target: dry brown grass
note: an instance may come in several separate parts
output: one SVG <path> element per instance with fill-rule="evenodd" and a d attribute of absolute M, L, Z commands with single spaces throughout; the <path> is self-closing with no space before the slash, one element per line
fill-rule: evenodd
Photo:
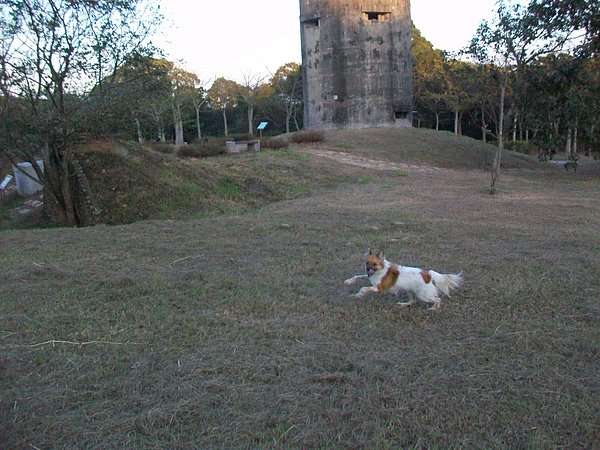
<path fill-rule="evenodd" d="M 501 176 L 501 192 L 493 198 L 487 194 L 488 174 L 475 170 L 397 173 L 344 165 L 345 177 L 353 174 L 359 183 L 314 187 L 311 196 L 268 205 L 246 214 L 213 217 L 197 221 L 149 221 L 123 226 L 70 230 L 0 232 L 1 258 L 0 360 L 1 368 L 0 439 L 3 448 L 341 448 L 593 448 L 600 445 L 600 301 L 600 213 L 598 177 L 557 171 L 521 172 Z M 422 305 L 400 310 L 390 296 L 355 301 L 342 280 L 362 270 L 362 253 L 368 246 L 386 248 L 388 257 L 402 263 L 464 273 L 467 283 L 435 314 Z M 317 158 L 308 148 L 297 155 L 307 167 L 336 170 L 333 160 Z"/>

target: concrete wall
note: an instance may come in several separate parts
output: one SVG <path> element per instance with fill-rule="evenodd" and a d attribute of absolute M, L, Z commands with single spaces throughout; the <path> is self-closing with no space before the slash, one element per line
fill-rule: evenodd
<path fill-rule="evenodd" d="M 342 128 L 389 127 L 412 127 L 412 77 L 410 0 L 300 0 L 300 10 L 304 95 L 304 116 L 305 128 L 309 130 L 322 130 Z"/>

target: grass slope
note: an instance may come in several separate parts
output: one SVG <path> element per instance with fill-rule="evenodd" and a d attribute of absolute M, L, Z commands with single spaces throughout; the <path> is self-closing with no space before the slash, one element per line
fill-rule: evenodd
<path fill-rule="evenodd" d="M 247 211 L 270 202 L 308 195 L 313 185 L 331 185 L 342 182 L 347 178 L 344 171 L 334 171 L 331 165 L 321 167 L 310 163 L 310 158 L 295 151 L 274 152 L 270 151 L 240 155 L 233 157 L 227 156 L 197 159 L 178 159 L 173 155 L 156 152 L 150 147 L 106 141 L 89 145 L 79 155 L 102 210 L 99 222 L 110 224 L 122 224 L 148 219 L 196 219 L 217 214 Z"/>
<path fill-rule="evenodd" d="M 495 147 L 477 140 L 462 136 L 457 136 L 449 132 L 443 132 L 427 129 L 391 129 L 377 128 L 373 129 L 335 131 L 327 133 L 327 142 L 334 147 L 372 158 L 377 158 L 390 161 L 446 168 L 465 169 L 482 169 L 491 167 L 495 151 Z M 537 161 L 528 156 L 506 151 L 504 155 L 503 168 L 539 168 Z"/>
<path fill-rule="evenodd" d="M 1 259 L 0 350 L 0 440 L 3 448 L 304 448 L 327 447 L 378 448 L 592 448 L 600 445 L 600 320 L 599 287 L 600 215 L 598 178 L 551 172 L 503 175 L 500 195 L 487 196 L 488 175 L 478 171 L 410 172 L 402 178 L 384 170 L 365 180 L 366 170 L 308 156 L 309 148 L 296 155 L 307 167 L 327 169 L 327 184 L 339 166 L 340 177 L 364 182 L 328 184 L 324 190 L 316 174 L 305 174 L 311 195 L 267 205 L 247 212 L 186 221 L 147 221 L 123 226 L 0 232 Z M 441 272 L 463 271 L 467 282 L 436 315 L 421 305 L 399 310 L 392 296 L 354 300 L 342 280 L 363 270 L 362 252 L 369 246 L 385 247 L 390 258 L 408 264 L 435 268 Z"/>
<path fill-rule="evenodd" d="M 196 159 L 178 159 L 172 154 L 156 152 L 157 147 L 111 141 L 94 141 L 87 144 L 76 153 L 87 175 L 101 210 L 98 222 L 113 225 L 152 219 L 200 219 L 208 216 L 244 212 L 271 202 L 309 195 L 314 188 L 329 187 L 357 180 L 355 174 L 344 165 L 313 158 L 305 145 L 293 145 L 289 150 Z M 325 142 L 315 146 L 344 153 L 398 163 L 466 169 L 480 169 L 488 166 L 492 158 L 493 147 L 469 138 L 455 136 L 449 133 L 422 129 L 369 129 L 367 130 L 329 132 Z M 22 218 L 16 211 L 20 205 L 17 201 L 0 203 L 0 229 L 35 228 L 49 225 L 42 218 L 34 217 Z M 528 157 L 506 152 L 504 167 L 540 168 L 537 162 Z M 10 165 L 0 159 L 0 177 L 10 172 Z M 364 171 L 358 177 L 360 181 L 369 180 L 372 174 Z"/>

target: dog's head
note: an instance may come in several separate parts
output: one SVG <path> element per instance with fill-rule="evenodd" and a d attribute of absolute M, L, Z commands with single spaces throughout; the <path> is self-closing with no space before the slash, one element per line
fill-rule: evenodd
<path fill-rule="evenodd" d="M 371 249 L 365 254 L 366 260 L 366 270 L 369 277 L 378 271 L 383 269 L 385 267 L 384 258 L 384 253 L 382 249 L 376 253 Z"/>

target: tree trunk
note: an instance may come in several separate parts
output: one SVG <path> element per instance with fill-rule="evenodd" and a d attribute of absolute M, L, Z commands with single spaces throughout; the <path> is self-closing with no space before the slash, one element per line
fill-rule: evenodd
<path fill-rule="evenodd" d="M 248 124 L 248 134 L 251 136 L 255 135 L 254 134 L 253 125 L 254 111 L 254 107 L 252 106 L 248 106 L 247 114 Z"/>
<path fill-rule="evenodd" d="M 183 123 L 181 120 L 177 123 L 176 130 L 176 139 L 175 144 L 178 145 L 184 145 L 185 143 L 184 138 Z"/>
<path fill-rule="evenodd" d="M 174 104 L 173 107 L 174 126 L 175 130 L 175 145 L 180 146 L 184 144 L 183 129 L 182 117 L 181 113 L 180 104 Z"/>
<path fill-rule="evenodd" d="M 458 135 L 459 133 L 459 111 L 457 110 L 455 110 L 454 130 L 455 135 Z"/>
<path fill-rule="evenodd" d="M 228 125 L 227 121 L 226 110 L 224 109 L 223 108 L 222 113 L 224 125 L 224 134 L 227 138 L 228 134 Z"/>
<path fill-rule="evenodd" d="M 196 121 L 197 131 L 198 141 L 201 142 L 202 142 L 202 136 L 200 120 L 200 111 L 199 107 L 197 108 L 196 109 Z"/>
<path fill-rule="evenodd" d="M 139 119 L 136 118 L 135 121 L 137 134 L 138 136 L 138 142 L 139 144 L 143 144 L 145 143 L 145 139 L 142 133 L 141 126 Z"/>
<path fill-rule="evenodd" d="M 521 141 L 525 140 L 523 139 L 524 131 L 524 124 L 522 118 L 519 122 L 519 140 Z"/>
<path fill-rule="evenodd" d="M 293 110 L 293 108 L 288 101 L 287 103 L 286 101 L 286 119 L 285 123 L 286 129 L 286 133 L 290 133 L 290 122 Z"/>
<path fill-rule="evenodd" d="M 47 197 L 45 201 L 52 202 L 53 220 L 57 225 L 67 227 L 72 227 L 78 225 L 75 207 L 71 193 L 71 188 L 69 166 L 70 152 L 63 149 L 50 148 L 48 144 L 45 145 L 44 166 L 44 181 Z"/>
<path fill-rule="evenodd" d="M 439 122 L 440 124 L 439 112 L 435 112 L 436 120 L 436 131 L 439 131 Z"/>
<path fill-rule="evenodd" d="M 572 130 L 570 127 L 567 132 L 566 140 L 565 153 L 568 160 L 572 159 Z"/>
<path fill-rule="evenodd" d="M 481 109 L 481 120 L 482 136 L 482 140 L 484 143 L 487 142 L 487 129 L 485 121 L 485 106 L 482 102 Z"/>
<path fill-rule="evenodd" d="M 496 185 L 500 172 L 501 162 L 504 145 L 504 123 L 505 105 L 506 83 L 502 83 L 500 91 L 500 105 L 498 131 L 498 145 L 495 154 L 492 169 L 492 176 L 490 190 L 490 195 L 496 195 Z"/>
<path fill-rule="evenodd" d="M 294 115 L 293 113 L 294 124 L 296 128 L 296 131 L 300 131 L 300 127 L 298 121 L 297 114 L 297 110 L 298 109 L 294 108 Z"/>

